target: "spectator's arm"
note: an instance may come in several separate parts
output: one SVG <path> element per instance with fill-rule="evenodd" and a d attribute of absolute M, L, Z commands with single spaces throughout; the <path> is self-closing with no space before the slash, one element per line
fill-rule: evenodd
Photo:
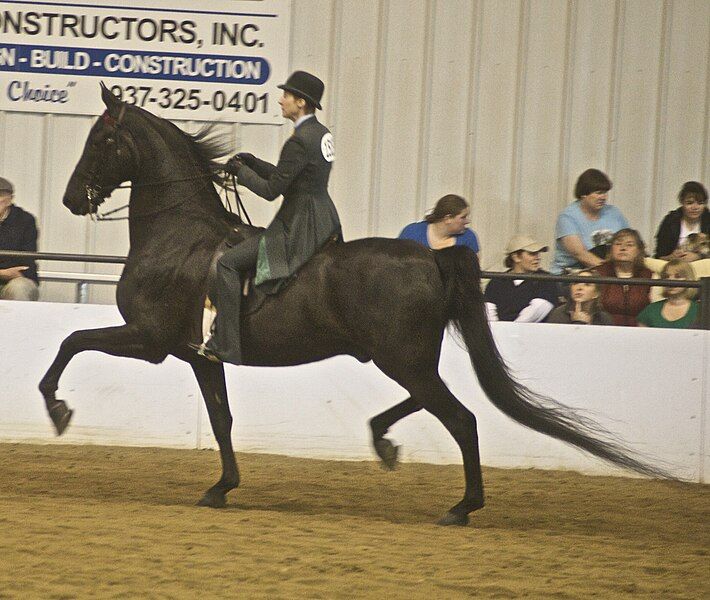
<path fill-rule="evenodd" d="M 515 322 L 526 322 L 530 323 L 535 322 L 540 322 L 553 310 L 554 306 L 551 302 L 542 298 L 533 298 L 530 302 L 528 306 L 523 309 L 515 320 Z"/>
<path fill-rule="evenodd" d="M 489 321 L 498 321 L 497 306 L 490 302 L 485 302 L 485 308 L 487 313 L 487 317 Z"/>
<path fill-rule="evenodd" d="M 567 235 L 559 239 L 563 246 L 568 253 L 575 257 L 577 261 L 588 267 L 595 267 L 601 265 L 604 261 L 600 258 L 586 249 L 581 239 L 578 235 Z"/>
<path fill-rule="evenodd" d="M 22 232 L 21 247 L 21 251 L 33 252 L 37 252 L 37 244 L 38 232 L 36 226 L 35 218 L 32 218 L 30 224 L 29 222 Z"/>
<path fill-rule="evenodd" d="M 656 234 L 656 241 L 655 258 L 670 260 L 676 257 L 676 247 L 678 243 L 678 236 L 674 230 L 673 221 L 669 213 L 662 221 Z"/>
<path fill-rule="evenodd" d="M 29 270 L 29 266 L 16 266 L 3 269 L 0 269 L 0 281 L 9 281 L 18 277 L 23 277 L 23 271 Z"/>

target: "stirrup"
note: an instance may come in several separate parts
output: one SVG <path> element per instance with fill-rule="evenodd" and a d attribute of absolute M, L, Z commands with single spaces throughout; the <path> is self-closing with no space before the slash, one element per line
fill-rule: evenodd
<path fill-rule="evenodd" d="M 188 342 L 188 347 L 196 352 L 200 356 L 204 357 L 212 362 L 221 363 L 222 361 L 220 358 L 206 347 L 206 344 L 209 340 L 209 338 L 200 344 Z"/>

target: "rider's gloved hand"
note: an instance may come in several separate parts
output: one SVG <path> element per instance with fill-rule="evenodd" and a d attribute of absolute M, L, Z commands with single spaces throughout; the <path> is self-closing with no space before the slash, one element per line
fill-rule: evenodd
<path fill-rule="evenodd" d="M 232 175 L 236 175 L 240 167 L 244 164 L 239 157 L 239 155 L 235 155 L 227 161 L 227 162 L 224 166 L 224 170 L 228 173 Z"/>
<path fill-rule="evenodd" d="M 237 154 L 236 157 L 245 165 L 251 168 L 255 161 L 256 161 L 256 157 L 250 153 L 243 152 Z"/>

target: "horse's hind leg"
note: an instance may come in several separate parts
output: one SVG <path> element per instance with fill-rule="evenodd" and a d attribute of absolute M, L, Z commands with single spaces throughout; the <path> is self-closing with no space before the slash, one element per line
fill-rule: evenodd
<path fill-rule="evenodd" d="M 404 401 L 377 415 L 369 421 L 372 437 L 372 442 L 376 452 L 381 460 L 384 467 L 390 470 L 395 469 L 397 464 L 399 450 L 399 446 L 395 446 L 392 441 L 384 437 L 390 427 L 395 423 L 409 415 L 420 410 L 422 406 L 418 404 L 410 397 Z"/>
<path fill-rule="evenodd" d="M 222 465 L 222 475 L 219 481 L 209 489 L 199 501 L 197 505 L 219 508 L 226 506 L 226 493 L 235 488 L 239 485 L 239 474 L 231 440 L 232 417 L 228 403 L 223 364 L 214 363 L 205 359 L 190 359 L 190 363 L 196 377 L 205 401 L 213 431 L 219 447 Z"/>
<path fill-rule="evenodd" d="M 69 424 L 73 411 L 69 409 L 63 400 L 58 400 L 55 396 L 60 378 L 68 364 L 75 355 L 86 350 L 94 350 L 103 352 L 111 355 L 135 358 L 156 362 L 162 360 L 166 356 L 145 343 L 144 337 L 136 327 L 131 325 L 121 326 L 77 331 L 71 334 L 62 342 L 59 351 L 52 364 L 40 382 L 39 388 L 44 397 L 47 409 L 55 427 L 58 435 L 61 435 Z"/>
<path fill-rule="evenodd" d="M 385 366 L 376 360 L 376 364 L 388 375 L 410 392 L 412 400 L 438 418 L 455 439 L 462 452 L 465 480 L 465 491 L 463 499 L 451 508 L 438 523 L 442 525 L 466 525 L 469 521 L 468 513 L 483 507 L 484 503 L 482 474 L 478 444 L 477 425 L 475 416 L 455 398 L 443 382 L 435 369 L 428 370 L 419 368 L 416 362 L 409 363 L 411 367 L 403 367 L 404 363 L 394 364 L 390 358 Z"/>

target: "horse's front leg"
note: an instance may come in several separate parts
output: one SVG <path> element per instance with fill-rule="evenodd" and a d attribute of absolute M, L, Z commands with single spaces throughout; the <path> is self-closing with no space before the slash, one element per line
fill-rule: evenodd
<path fill-rule="evenodd" d="M 70 421 L 73 411 L 69 409 L 64 401 L 57 399 L 55 395 L 58 388 L 59 380 L 67 365 L 76 354 L 88 350 L 100 351 L 111 355 L 142 359 L 152 362 L 159 362 L 165 358 L 166 354 L 149 345 L 145 340 L 145 335 L 134 325 L 125 325 L 120 326 L 77 331 L 69 335 L 62 343 L 58 353 L 49 369 L 40 382 L 39 388 L 45 400 L 47 409 L 59 436 L 64 432 Z"/>
<path fill-rule="evenodd" d="M 219 481 L 207 491 L 197 504 L 201 506 L 207 506 L 220 509 L 226 505 L 226 493 L 238 486 L 240 479 L 231 439 L 232 416 L 229 407 L 223 365 L 196 356 L 190 362 L 196 377 L 206 404 L 213 432 L 218 443 L 222 465 L 222 475 Z"/>

